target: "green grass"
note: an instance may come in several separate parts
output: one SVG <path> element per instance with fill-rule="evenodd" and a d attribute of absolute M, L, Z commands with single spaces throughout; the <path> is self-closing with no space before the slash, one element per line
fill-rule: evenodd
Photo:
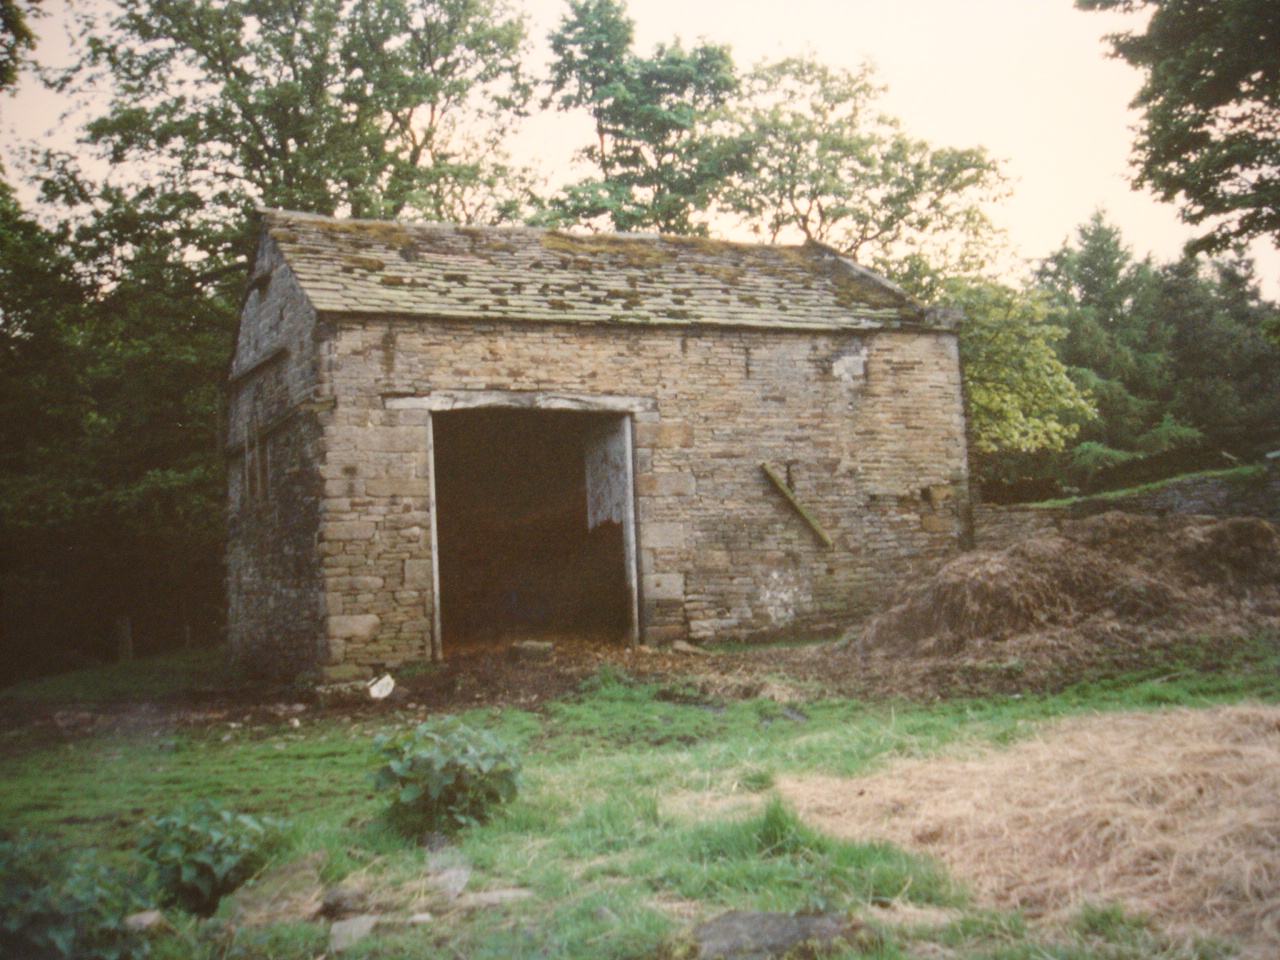
<path fill-rule="evenodd" d="M 1056 717 L 1087 711 L 1224 703 L 1246 698 L 1280 702 L 1280 639 L 1268 635 L 1230 643 L 1207 640 L 1172 648 L 1138 671 L 1092 678 L 1056 695 L 948 702 L 932 706 L 824 701 L 785 711 L 770 701 L 714 702 L 684 690 L 606 672 L 543 712 L 485 709 L 465 716 L 517 745 L 526 763 L 520 796 L 489 823 L 460 834 L 453 855 L 471 866 L 470 890 L 519 887 L 529 898 L 475 912 L 451 911 L 425 927 L 390 927 L 342 954 L 354 958 L 518 958 L 636 960 L 662 956 L 691 916 L 709 918 L 729 909 L 862 911 L 872 904 L 905 903 L 954 910 L 955 921 L 930 928 L 882 925 L 874 955 L 892 959 L 928 950 L 965 960 L 1135 960 L 1226 957 L 1219 945 L 1172 945 L 1110 904 L 1087 906 L 1069 931 L 1040 933 L 1016 914 L 978 910 L 938 864 L 889 845 L 838 840 L 807 826 L 770 791 L 779 777 L 809 774 L 860 777 L 896 757 L 920 757 L 1023 739 Z M 373 739 L 380 732 L 411 727 L 417 715 L 343 722 L 304 716 L 300 728 L 285 721 L 170 729 L 147 727 L 65 741 L 10 736 L 0 757 L 0 824 L 51 837 L 69 850 L 95 848 L 115 863 L 127 866 L 147 820 L 196 798 L 293 823 L 293 844 L 281 861 L 324 849 L 327 884 L 360 871 L 391 891 L 421 881 L 432 853 L 395 833 L 379 815 L 387 802 L 372 791 Z M 327 951 L 322 926 L 287 923 L 259 930 L 236 930 L 217 915 L 208 923 L 175 917 L 175 930 L 156 943 L 155 956 L 199 960 L 244 957 L 304 960 Z M 52 685 L 49 680 L 10 691 L 20 697 L 101 696 L 125 682 L 113 669 Z M 168 675 L 179 686 L 209 675 L 197 657 Z M 157 665 L 137 665 L 150 690 L 160 689 Z"/>
<path fill-rule="evenodd" d="M 231 683 L 232 675 L 225 652 L 220 648 L 203 648 L 172 654 L 141 658 L 133 661 L 63 673 L 0 689 L 0 700 L 40 701 L 98 703 L 107 701 L 161 699 L 205 689 L 223 688 Z"/>

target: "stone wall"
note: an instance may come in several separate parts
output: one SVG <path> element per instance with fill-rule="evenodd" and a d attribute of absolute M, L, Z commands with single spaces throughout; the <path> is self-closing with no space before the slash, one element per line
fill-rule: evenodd
<path fill-rule="evenodd" d="M 634 398 L 635 477 L 643 639 L 654 644 L 676 639 L 725 639 L 832 630 L 868 609 L 899 580 L 955 551 L 959 538 L 955 492 L 964 483 L 966 457 L 954 334 L 934 332 L 822 333 L 516 323 L 370 319 L 336 326 L 322 343 L 319 390 L 335 402 L 323 415 L 319 543 L 326 608 L 327 666 L 334 677 L 426 656 L 434 606 L 430 570 L 430 412 L 388 402 L 446 391 L 517 391 Z M 763 474 L 761 462 L 774 464 L 836 543 L 829 550 Z"/>
<path fill-rule="evenodd" d="M 1204 515 L 1218 517 L 1248 516 L 1260 517 L 1280 526 L 1280 455 L 1271 455 L 1264 465 L 1247 470 L 1197 475 L 1141 488 L 1123 495 L 1085 498 L 1070 504 L 1057 507 L 978 505 L 975 510 L 975 538 L 978 548 L 998 549 L 1030 536 L 1056 530 L 1065 522 L 1111 510 L 1150 515 Z"/>
<path fill-rule="evenodd" d="M 326 404 L 316 402 L 315 315 L 273 246 L 268 244 L 259 253 L 241 321 L 242 328 L 228 386 L 227 462 L 228 482 L 228 542 L 227 565 L 229 642 L 234 661 L 254 673 L 287 677 L 315 666 L 324 629 L 316 546 L 319 519 L 316 510 L 321 491 L 318 469 L 321 433 L 318 417 Z"/>

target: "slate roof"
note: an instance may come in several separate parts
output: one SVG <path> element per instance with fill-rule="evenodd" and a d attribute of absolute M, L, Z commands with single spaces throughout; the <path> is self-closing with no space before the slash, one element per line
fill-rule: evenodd
<path fill-rule="evenodd" d="M 264 209 L 262 222 L 319 314 L 655 325 L 736 326 L 827 330 L 949 326 L 956 318 L 951 310 L 930 310 L 888 281 L 822 245 L 763 246 L 685 237 L 581 234 L 531 228 L 481 228 L 332 218 Z"/>

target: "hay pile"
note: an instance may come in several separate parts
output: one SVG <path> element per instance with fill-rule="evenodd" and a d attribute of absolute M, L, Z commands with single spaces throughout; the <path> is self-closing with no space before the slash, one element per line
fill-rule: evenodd
<path fill-rule="evenodd" d="M 1243 706 L 1203 711 L 1182 710 L 1157 714 L 1124 714 L 1067 720 L 1039 739 L 978 758 L 903 761 L 874 776 L 855 780 L 808 778 L 780 781 L 778 788 L 808 822 L 843 838 L 880 838 L 936 855 L 986 900 L 1052 921 L 1065 919 L 1085 903 L 1119 903 L 1175 936 L 1236 937 L 1249 958 L 1280 957 L 1280 707 Z"/>
<path fill-rule="evenodd" d="M 1034 537 L 999 551 L 974 551 L 954 559 L 925 581 L 912 585 L 866 627 L 864 647 L 923 653 L 956 653 L 978 643 L 999 643 L 1026 633 L 1093 622 L 1134 623 L 1184 629 L 1204 621 L 1205 613 L 1226 610 L 1265 618 L 1280 615 L 1280 533 L 1266 521 L 1251 518 L 1149 517 L 1112 512 L 1066 525 L 1059 534 Z"/>

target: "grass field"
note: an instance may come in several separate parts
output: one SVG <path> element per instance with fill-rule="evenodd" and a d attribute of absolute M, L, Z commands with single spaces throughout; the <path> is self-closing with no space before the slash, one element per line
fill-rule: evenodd
<path fill-rule="evenodd" d="M 773 790 L 783 776 L 863 777 L 896 759 L 949 755 L 1020 742 L 1067 714 L 1280 700 L 1280 654 L 1275 637 L 1258 637 L 1245 655 L 1225 661 L 1193 651 L 1173 667 L 1081 685 L 1056 696 L 949 702 L 931 706 L 829 701 L 784 706 L 769 700 L 718 702 L 692 695 L 678 683 L 640 683 L 608 671 L 587 682 L 576 696 L 529 711 L 489 709 L 463 716 L 517 746 L 525 764 L 520 795 L 489 823 L 461 832 L 443 849 L 405 839 L 380 817 L 387 800 L 372 791 L 373 738 L 418 723 L 423 711 L 341 715 L 315 712 L 167 724 L 140 719 L 68 735 L 47 724 L 17 727 L 0 740 L 0 818 L 4 833 L 48 836 L 68 855 L 89 849 L 127 870 L 148 819 L 195 800 L 290 821 L 287 840 L 266 870 L 301 861 L 318 865 L 320 883 L 356 889 L 387 916 L 429 911 L 430 923 L 385 925 L 340 954 L 351 958 L 577 958 L 597 960 L 678 956 L 686 927 L 728 910 L 847 911 L 866 920 L 870 935 L 842 956 L 1087 960 L 1232 956 L 1230 945 L 1167 939 L 1144 920 L 1110 903 L 1085 903 L 1066 927 L 1041 928 L 1017 912 L 986 908 L 934 861 L 884 843 L 837 840 L 806 825 Z M 169 929 L 152 942 L 153 956 L 199 960 L 239 957 L 308 960 L 330 953 L 327 924 L 290 919 L 255 929 L 238 926 L 227 903 L 210 921 L 171 914 Z M 217 658 L 196 654 L 66 677 L 4 691 L 2 699 L 32 707 L 48 701 L 102 704 L 126 694 L 172 698 L 226 679 Z M 447 895 L 423 880 L 443 871 L 466 886 Z"/>

